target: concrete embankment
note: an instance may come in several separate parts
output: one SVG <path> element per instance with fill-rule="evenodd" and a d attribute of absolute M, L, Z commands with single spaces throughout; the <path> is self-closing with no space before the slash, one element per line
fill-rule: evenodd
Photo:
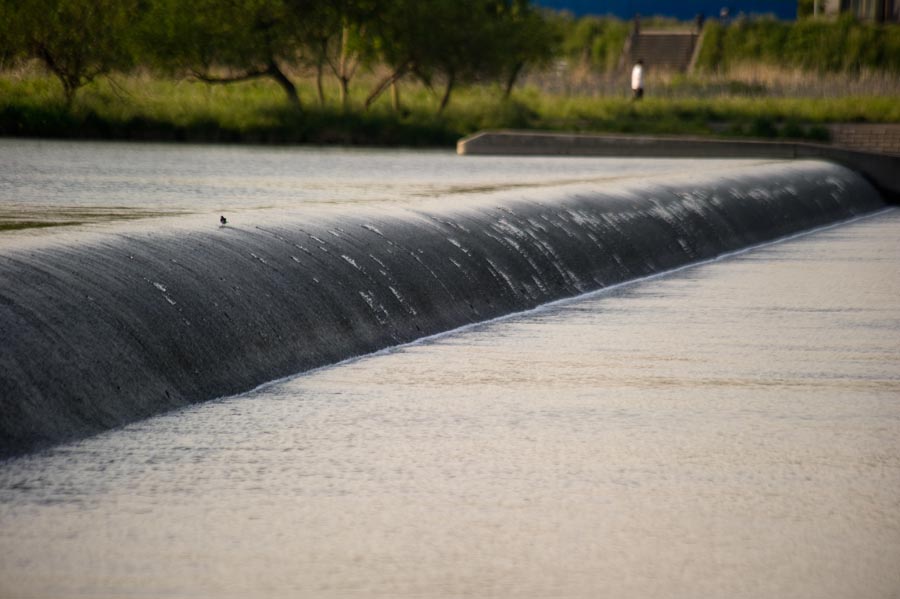
<path fill-rule="evenodd" d="M 326 212 L 247 216 L 240 224 L 219 228 L 207 223 L 167 224 L 166 219 L 103 227 L 73 234 L 0 237 L 0 455 L 10 455 L 91 434 L 187 404 L 246 391 L 264 382 L 445 331 L 666 270 L 883 208 L 883 199 L 867 181 L 844 167 L 815 160 L 734 168 L 664 180 L 633 180 L 508 191 L 453 201 L 447 199 L 361 210 L 353 206 Z"/>
<path fill-rule="evenodd" d="M 688 137 L 670 137 L 581 134 L 503 130 L 480 132 L 458 141 L 457 152 L 464 155 L 545 155 L 694 158 L 738 158 L 809 159 L 827 160 L 847 167 L 861 174 L 880 190 L 887 200 L 900 203 L 900 156 L 862 151 L 813 143 L 749 140 L 728 140 Z"/>

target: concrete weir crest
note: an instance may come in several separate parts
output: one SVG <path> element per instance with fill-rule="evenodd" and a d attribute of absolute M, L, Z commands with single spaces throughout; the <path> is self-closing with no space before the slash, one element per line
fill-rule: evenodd
<path fill-rule="evenodd" d="M 248 217 L 227 227 L 124 225 L 66 237 L 34 236 L 21 244 L 9 237 L 0 247 L 0 457 L 92 434 L 184 405 L 246 391 L 266 382 L 452 329 L 693 263 L 884 208 L 883 198 L 868 181 L 848 168 L 816 159 L 738 167 L 665 180 L 625 180 L 507 191 L 451 201 L 447 198 L 384 208 L 345 208 L 336 212 Z M 468 153 L 487 141 L 476 137 L 461 147 Z M 493 137 L 495 150 L 504 138 Z"/>

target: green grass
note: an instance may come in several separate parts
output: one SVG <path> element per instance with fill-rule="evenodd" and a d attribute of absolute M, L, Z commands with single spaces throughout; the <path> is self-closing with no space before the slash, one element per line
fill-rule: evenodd
<path fill-rule="evenodd" d="M 368 112 L 357 109 L 344 111 L 333 101 L 321 107 L 314 103 L 313 90 L 301 85 L 300 93 L 306 104 L 302 112 L 291 110 L 278 86 L 265 80 L 224 86 L 148 77 L 117 77 L 112 80 L 101 80 L 80 91 L 71 109 L 65 109 L 59 87 L 50 77 L 32 76 L 0 78 L 0 134 L 7 135 L 77 138 L 150 139 L 185 141 L 284 143 L 314 143 L 438 145 L 452 144 L 457 136 L 454 125 L 445 118 L 417 109 L 405 115 L 396 115 L 381 104 Z"/>
<path fill-rule="evenodd" d="M 223 86 L 145 76 L 121 76 L 97 81 L 81 90 L 70 110 L 63 105 L 61 88 L 53 78 L 34 72 L 0 75 L 0 135 L 69 138 L 162 140 L 208 142 L 299 143 L 363 145 L 452 146 L 458 138 L 482 129 L 521 128 L 583 132 L 714 135 L 826 139 L 825 125 L 832 122 L 900 122 L 900 104 L 895 96 L 812 98 L 767 97 L 763 95 L 727 95 L 667 98 L 651 96 L 636 104 L 624 97 L 588 97 L 553 95 L 531 87 L 517 90 L 509 101 L 502 100 L 498 87 L 489 85 L 460 88 L 443 114 L 437 114 L 437 94 L 419 85 L 404 82 L 401 94 L 402 112 L 393 111 L 387 93 L 368 111 L 363 110 L 364 95 L 372 85 L 372 78 L 357 80 L 348 111 L 338 105 L 335 91 L 330 88 L 326 105 L 318 106 L 311 83 L 302 80 L 298 87 L 305 106 L 301 112 L 290 108 L 276 84 L 263 80 Z"/>

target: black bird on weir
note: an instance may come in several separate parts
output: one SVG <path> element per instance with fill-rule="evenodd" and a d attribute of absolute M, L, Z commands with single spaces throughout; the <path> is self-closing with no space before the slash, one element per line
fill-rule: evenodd
<path fill-rule="evenodd" d="M 220 222 L 221 226 L 223 226 L 227 224 L 227 220 L 225 216 L 223 215 L 224 216 L 220 216 Z"/>

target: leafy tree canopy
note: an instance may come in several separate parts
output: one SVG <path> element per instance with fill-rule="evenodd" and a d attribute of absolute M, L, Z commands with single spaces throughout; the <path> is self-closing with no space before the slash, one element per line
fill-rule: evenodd
<path fill-rule="evenodd" d="M 67 104 L 71 104 L 78 89 L 98 76 L 133 64 L 134 48 L 131 32 L 135 30 L 139 14 L 137 0 L 31 0 L 24 2 L 17 0 L 0 0 L 0 13 L 3 17 L 5 33 L 9 33 L 3 51 L 6 55 L 40 59 L 61 82 Z"/>

